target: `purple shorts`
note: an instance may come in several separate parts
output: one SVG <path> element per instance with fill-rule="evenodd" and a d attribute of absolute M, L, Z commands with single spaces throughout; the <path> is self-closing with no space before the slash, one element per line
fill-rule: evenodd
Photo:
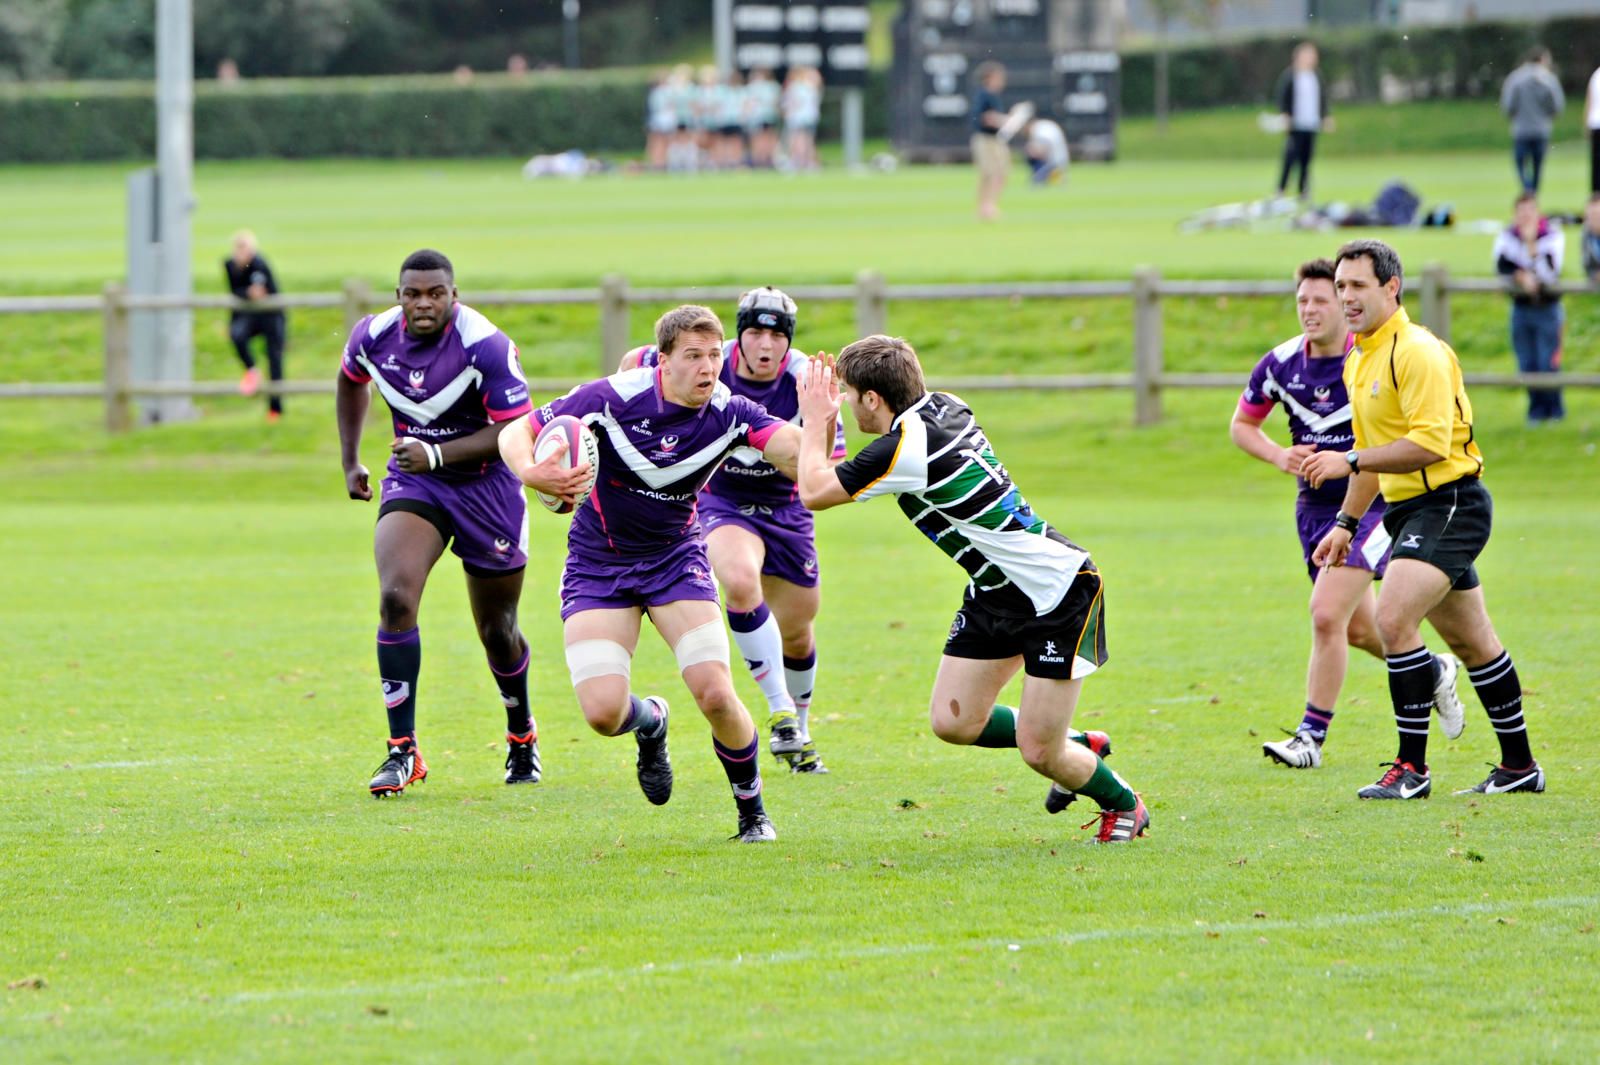
<path fill-rule="evenodd" d="M 1382 523 L 1385 506 L 1380 502 L 1375 502 L 1362 518 L 1345 563 L 1347 567 L 1371 571 L 1377 580 L 1383 578 L 1389 560 L 1391 540 Z M 1311 561 L 1314 549 L 1332 525 L 1339 508 L 1336 504 L 1309 503 L 1300 498 L 1296 507 L 1296 522 L 1309 577 L 1315 582 L 1319 570 Z"/>
<path fill-rule="evenodd" d="M 746 529 L 763 541 L 766 549 L 761 573 L 810 589 L 818 584 L 819 574 L 812 513 L 798 502 L 776 505 L 740 504 L 709 493 L 702 493 L 698 498 L 698 515 L 706 535 L 721 526 L 732 525 Z"/>
<path fill-rule="evenodd" d="M 689 537 L 651 556 L 624 556 L 584 551 L 569 540 L 569 550 L 560 585 L 560 615 L 563 621 L 577 613 L 592 609 L 645 608 L 685 600 L 718 601 L 718 592 L 702 540 Z"/>
<path fill-rule="evenodd" d="M 416 513 L 432 523 L 470 574 L 492 576 L 516 571 L 526 567 L 528 540 L 527 504 L 520 481 L 505 466 L 497 464 L 481 477 L 448 479 L 428 474 L 412 474 L 389 469 L 382 480 L 379 519 L 393 511 Z"/>

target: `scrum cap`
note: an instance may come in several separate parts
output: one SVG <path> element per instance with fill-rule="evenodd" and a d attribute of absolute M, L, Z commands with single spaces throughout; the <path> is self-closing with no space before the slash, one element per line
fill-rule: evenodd
<path fill-rule="evenodd" d="M 795 303 L 786 293 L 772 286 L 764 286 L 745 293 L 739 301 L 736 323 L 737 334 L 741 334 L 747 329 L 772 329 L 783 333 L 792 343 L 796 325 L 797 308 Z"/>

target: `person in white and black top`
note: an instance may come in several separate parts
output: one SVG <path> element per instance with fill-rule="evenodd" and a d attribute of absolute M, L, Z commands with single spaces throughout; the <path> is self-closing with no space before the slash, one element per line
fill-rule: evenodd
<path fill-rule="evenodd" d="M 1317 133 L 1332 128 L 1324 85 L 1318 72 L 1319 55 L 1314 43 L 1303 42 L 1294 49 L 1292 64 L 1281 75 L 1275 89 L 1275 96 L 1287 130 L 1287 136 L 1277 190 L 1281 197 L 1288 188 L 1291 171 L 1298 165 L 1298 195 L 1303 200 L 1308 197 L 1309 174 Z"/>
<path fill-rule="evenodd" d="M 285 315 L 281 310 L 262 312 L 233 311 L 230 321 L 230 338 L 245 369 L 239 384 L 240 393 L 247 396 L 253 395 L 260 389 L 261 377 L 250 349 L 250 341 L 257 336 L 264 337 L 270 378 L 273 383 L 282 381 L 286 327 Z M 261 300 L 279 292 L 271 267 L 259 253 L 255 236 L 250 230 L 241 230 L 233 236 L 231 256 L 224 263 L 228 284 L 234 296 L 241 300 Z M 282 399 L 274 393 L 269 399 L 268 420 L 276 421 L 282 414 Z"/>
<path fill-rule="evenodd" d="M 1512 294 L 1511 339 L 1521 373 L 1548 373 L 1558 371 L 1564 330 L 1564 314 L 1559 287 L 1564 258 L 1564 235 L 1558 223 L 1541 216 L 1536 195 L 1525 191 L 1516 201 L 1513 223 L 1498 235 L 1494 248 L 1497 272 L 1510 281 Z M 1561 390 L 1529 388 L 1528 424 L 1534 426 L 1565 417 Z"/>
<path fill-rule="evenodd" d="M 915 527 L 967 573 L 965 598 L 951 625 L 929 702 L 933 732 L 948 743 L 1017 749 L 1028 766 L 1052 782 L 1044 804 L 1054 814 L 1082 793 L 1100 806 L 1098 842 L 1126 842 L 1144 833 L 1150 819 L 1143 802 L 1103 760 L 1111 745 L 1103 733 L 1076 733 L 1069 728 L 1084 679 L 1107 662 L 1102 580 L 1088 553 L 1039 516 L 1020 493 L 967 404 L 951 394 L 927 391 L 916 353 L 905 339 L 874 335 L 849 344 L 836 359 L 819 352 L 809 366 L 801 391 L 802 440 L 797 479 L 802 503 L 812 511 L 891 494 Z M 860 430 L 876 438 L 845 463 L 833 465 L 833 433 L 843 403 L 849 405 Z M 1019 707 L 998 706 L 994 700 L 1020 669 L 1025 675 Z"/>

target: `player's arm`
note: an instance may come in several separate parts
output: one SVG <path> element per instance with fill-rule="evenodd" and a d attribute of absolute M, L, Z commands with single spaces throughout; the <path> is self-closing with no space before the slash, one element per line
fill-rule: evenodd
<path fill-rule="evenodd" d="M 626 371 L 638 368 L 642 365 L 642 358 L 645 348 L 637 347 L 626 352 L 622 357 L 619 364 L 619 372 Z"/>
<path fill-rule="evenodd" d="M 819 350 L 809 364 L 799 390 L 799 410 L 802 421 L 795 479 L 803 505 L 814 512 L 854 501 L 840 480 L 835 461 L 836 424 L 840 411 L 840 397 L 831 357 Z"/>
<path fill-rule="evenodd" d="M 535 410 L 503 425 L 496 441 L 500 457 L 524 485 L 575 504 L 578 492 L 588 483 L 590 467 L 587 461 L 569 469 L 563 463 L 566 447 L 565 439 L 559 437 L 550 454 L 540 461 L 534 462 L 534 441 L 544 423 L 539 414 L 548 407 Z"/>
<path fill-rule="evenodd" d="M 490 424 L 467 436 L 436 444 L 408 436 L 395 439 L 390 446 L 398 468 L 407 473 L 424 474 L 450 463 L 462 462 L 467 463 L 489 461 L 499 455 L 498 438 L 510 422 L 499 422 Z"/>
<path fill-rule="evenodd" d="M 1285 448 L 1273 441 L 1263 430 L 1264 416 L 1258 414 L 1242 402 L 1236 406 L 1229 428 L 1230 437 L 1235 445 L 1248 454 L 1275 467 L 1286 474 L 1296 475 L 1304 459 L 1315 451 L 1314 445 L 1300 444 Z"/>
<path fill-rule="evenodd" d="M 1321 539 L 1311 555 L 1313 564 L 1325 568 L 1342 566 L 1347 559 L 1356 527 L 1378 494 L 1380 481 L 1375 473 L 1363 472 L 1349 478 L 1349 484 L 1334 525 Z"/>
<path fill-rule="evenodd" d="M 369 482 L 369 471 L 359 460 L 359 449 L 363 426 L 370 404 L 370 394 L 367 382 L 353 380 L 342 367 L 336 379 L 336 420 L 340 441 L 340 452 L 349 498 L 368 501 L 374 497 Z"/>

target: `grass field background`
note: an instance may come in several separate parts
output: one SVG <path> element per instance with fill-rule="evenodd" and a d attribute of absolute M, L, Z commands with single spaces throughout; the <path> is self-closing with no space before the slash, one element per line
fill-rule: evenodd
<path fill-rule="evenodd" d="M 280 1061 L 402 1055 L 413 1060 L 1328 1061 L 1595 1060 L 1600 1024 L 1593 646 L 1600 604 L 1592 557 L 1600 536 L 1600 396 L 1569 390 L 1566 423 L 1528 433 L 1519 392 L 1483 389 L 1473 395 L 1497 509 L 1494 537 L 1480 564 L 1496 626 L 1518 661 L 1548 794 L 1484 800 L 1449 795 L 1479 780 L 1497 748 L 1474 696 L 1461 740 L 1433 739 L 1434 799 L 1370 807 L 1353 798 L 1394 748 L 1382 668 L 1354 659 L 1323 770 L 1297 774 L 1267 764 L 1259 745 L 1299 719 L 1308 633 L 1289 481 L 1228 444 L 1229 392 L 1173 393 L 1163 425 L 1135 431 L 1126 394 L 986 394 L 973 398 L 999 452 L 1037 508 L 1091 550 L 1107 575 L 1111 664 L 1087 684 L 1077 724 L 1113 733 L 1116 766 L 1150 802 L 1152 836 L 1127 847 L 1090 848 L 1075 813 L 1044 815 L 1044 784 L 1012 752 L 951 748 L 930 735 L 924 703 L 962 577 L 885 502 L 820 517 L 824 594 L 814 732 L 833 773 L 812 779 L 765 770 L 777 844 L 735 848 L 729 792 L 665 649 L 647 632 L 635 670 L 639 688 L 673 697 L 678 792 L 667 808 L 648 807 L 633 781 L 631 744 L 590 735 L 570 697 L 554 608 L 565 521 L 537 512 L 524 612 L 547 777 L 534 789 L 501 785 L 501 713 L 450 555 L 425 595 L 419 732 L 434 775 L 397 802 L 366 798 L 385 730 L 373 659 L 372 507 L 344 500 L 329 398 L 296 398 L 277 427 L 244 399 L 206 401 L 198 421 L 108 439 L 92 402 L 0 405 L 12 455 L 0 469 L 0 615 L 7 770 L 0 772 L 0 1059 Z M 1146 261 L 1177 275 L 1279 276 L 1343 235 L 1174 234 L 1176 217 L 1264 185 L 1260 161 L 1157 163 L 1077 169 L 1067 190 L 1011 189 L 1000 227 L 971 223 L 967 171 L 523 185 L 508 163 L 201 167 L 197 278 L 206 285 L 229 229 L 249 220 L 295 291 L 387 274 L 412 246 L 437 242 L 456 258 L 465 288 L 587 283 L 609 268 L 643 281 L 839 280 L 871 266 L 895 278 L 1117 276 Z M 90 291 L 118 271 L 122 169 L 0 170 L 0 190 L 17 209 L 0 256 L 7 291 Z M 1013 366 L 1126 367 L 1128 308 L 1027 303 L 890 310 L 937 374 Z M 1169 364 L 1240 372 L 1295 326 L 1286 302 L 1194 302 L 1168 311 Z M 0 356 L 6 381 L 95 375 L 98 325 L 14 319 Z M 593 320 L 529 315 L 507 322 L 533 366 L 568 373 L 594 364 Z M 1504 215 L 1510 162 L 1489 154 L 1420 159 L 1468 215 Z M 1404 234 L 1403 255 L 1486 273 L 1488 236 Z M 338 322 L 295 315 L 294 376 L 332 374 Z M 1462 358 L 1504 370 L 1503 302 L 1485 301 Z M 850 307 L 802 308 L 802 347 L 850 340 Z M 1372 166 L 1331 157 L 1317 172 L 1327 190 L 1376 188 Z M 231 374 L 217 321 L 199 321 L 203 373 Z M 1557 152 L 1549 181 L 1577 187 L 1577 155 Z M 375 418 L 363 452 L 378 469 L 388 435 Z M 1594 343 L 1568 335 L 1572 365 L 1594 365 Z"/>

